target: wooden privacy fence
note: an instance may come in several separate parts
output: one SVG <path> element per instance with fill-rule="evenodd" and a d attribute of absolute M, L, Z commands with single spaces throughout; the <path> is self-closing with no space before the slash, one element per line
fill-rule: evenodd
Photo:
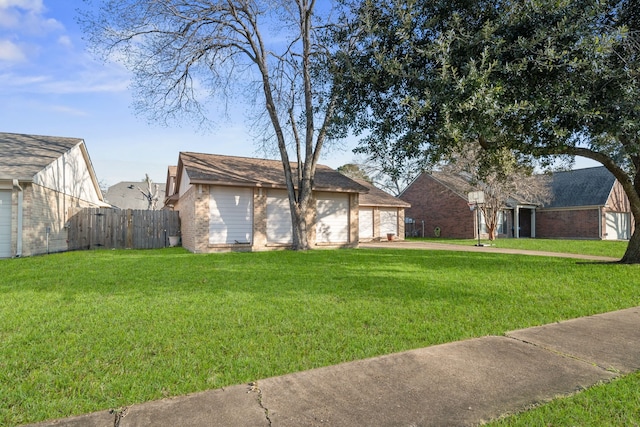
<path fill-rule="evenodd" d="M 69 222 L 68 238 L 69 250 L 94 249 L 98 248 L 121 249 L 151 249 L 169 246 L 169 236 L 175 236 L 179 235 L 180 226 L 179 213 L 175 211 L 163 210 L 122 210 L 107 208 L 85 208 L 72 215 Z"/>

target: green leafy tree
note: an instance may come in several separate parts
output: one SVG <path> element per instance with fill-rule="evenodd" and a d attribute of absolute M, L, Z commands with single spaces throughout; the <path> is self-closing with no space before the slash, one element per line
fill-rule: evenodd
<path fill-rule="evenodd" d="M 355 76 L 343 90 L 351 94 L 346 111 L 360 112 L 360 119 L 355 121 L 360 131 L 368 131 L 360 149 L 374 156 L 389 150 L 410 158 L 422 158 L 434 164 L 469 144 L 478 144 L 488 151 L 498 152 L 505 149 L 525 157 L 532 156 L 544 167 L 560 157 L 566 160 L 581 156 L 600 162 L 620 181 L 630 201 L 636 227 L 621 262 L 640 263 L 640 76 L 638 6 L 635 0 L 610 1 L 590 0 L 536 0 L 520 2 L 506 0 L 472 1 L 418 1 L 379 3 L 365 0 L 357 8 L 361 33 L 359 51 L 350 57 Z M 490 155 L 485 159 L 501 159 Z"/>

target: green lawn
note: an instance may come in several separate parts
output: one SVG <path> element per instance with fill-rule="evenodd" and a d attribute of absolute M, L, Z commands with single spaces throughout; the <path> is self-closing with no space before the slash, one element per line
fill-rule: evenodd
<path fill-rule="evenodd" d="M 529 427 L 535 426 L 546 427 L 556 427 L 573 426 L 590 427 L 613 426 L 628 426 L 632 427 L 640 425 L 640 372 L 623 377 L 618 378 L 609 383 L 599 385 L 569 397 L 558 398 L 549 403 L 522 413 L 499 420 L 489 424 L 494 427 L 508 426 Z"/>
<path fill-rule="evenodd" d="M 628 245 L 627 241 L 574 240 L 557 239 L 507 239 L 498 239 L 491 241 L 484 239 L 480 243 L 489 244 L 498 248 L 519 249 L 566 253 L 583 254 L 599 256 L 605 256 L 617 258 L 622 258 Z M 471 239 L 415 238 L 411 238 L 407 240 L 411 240 L 455 244 L 472 246 L 477 244 L 477 240 Z"/>
<path fill-rule="evenodd" d="M 178 248 L 161 250 L 77 252 L 0 261 L 0 425 L 14 425 L 128 405 L 139 402 L 240 383 L 291 372 L 472 337 L 502 334 L 506 331 L 640 305 L 637 289 L 639 266 L 579 263 L 569 259 L 441 251 L 385 250 L 343 250 L 195 255 Z"/>

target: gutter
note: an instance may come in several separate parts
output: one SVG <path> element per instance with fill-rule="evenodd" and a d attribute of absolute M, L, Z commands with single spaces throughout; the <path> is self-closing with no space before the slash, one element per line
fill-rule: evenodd
<path fill-rule="evenodd" d="M 13 186 L 18 189 L 18 201 L 17 224 L 17 238 L 16 253 L 16 257 L 22 256 L 23 236 L 22 238 L 23 224 L 23 188 L 19 184 L 18 179 L 13 179 Z"/>

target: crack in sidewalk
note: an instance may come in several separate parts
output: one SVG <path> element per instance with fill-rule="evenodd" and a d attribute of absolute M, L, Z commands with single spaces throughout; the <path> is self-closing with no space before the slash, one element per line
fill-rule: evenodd
<path fill-rule="evenodd" d="M 609 367 L 603 366 L 595 361 L 589 360 L 579 356 L 559 350 L 543 344 L 540 344 L 506 334 L 503 336 L 514 340 L 543 350 L 561 357 L 565 357 L 571 359 L 593 366 L 597 367 L 607 372 L 615 374 L 617 376 L 621 374 L 620 370 L 614 367 Z"/>
<path fill-rule="evenodd" d="M 258 381 L 248 383 L 249 389 L 248 393 L 255 392 L 258 396 L 258 403 L 260 407 L 264 412 L 266 420 L 267 420 L 268 426 L 272 426 L 272 422 L 269 415 L 269 410 L 264 405 L 263 400 L 263 396 L 261 388 L 259 386 Z"/>
<path fill-rule="evenodd" d="M 122 420 L 128 413 L 129 409 L 130 408 L 125 406 L 120 408 L 116 410 L 112 409 L 108 412 L 111 414 L 115 414 L 113 427 L 119 427 Z"/>

